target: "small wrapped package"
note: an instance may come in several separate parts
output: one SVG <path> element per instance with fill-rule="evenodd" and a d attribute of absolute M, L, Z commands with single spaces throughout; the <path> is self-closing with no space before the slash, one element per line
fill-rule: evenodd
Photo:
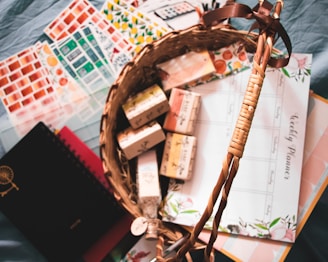
<path fill-rule="evenodd" d="M 169 110 L 169 105 L 168 100 L 163 90 L 156 84 L 142 91 L 131 97 L 124 103 L 122 107 L 125 114 L 131 126 L 136 129 L 149 122 L 161 115 Z"/>
<path fill-rule="evenodd" d="M 160 72 L 160 76 L 162 83 L 164 91 L 168 91 L 175 87 L 180 88 L 187 86 L 194 86 L 196 81 L 198 80 L 212 76 L 216 72 L 215 68 L 208 51 L 206 49 L 205 51 L 197 52 L 192 51 L 187 53 L 183 55 L 172 59 L 163 63 L 156 65 Z"/>
<path fill-rule="evenodd" d="M 145 239 L 157 239 L 158 236 L 157 233 L 158 208 L 160 204 L 161 200 L 161 191 L 159 179 L 157 158 L 156 151 L 153 149 L 139 155 L 137 159 L 137 179 L 138 201 L 139 208 L 141 209 L 143 215 L 147 220 L 148 224 L 147 231 L 145 235 Z"/>
<path fill-rule="evenodd" d="M 150 149 L 161 142 L 165 140 L 165 136 L 164 132 L 162 128 L 155 120 L 137 129 L 130 127 L 117 134 L 117 140 L 121 149 L 122 149 L 127 159 L 129 160 L 133 158 Z"/>
<path fill-rule="evenodd" d="M 169 99 L 170 109 L 166 116 L 164 121 L 163 128 L 169 131 L 189 135 L 193 135 L 194 130 L 200 106 L 201 98 L 200 94 L 191 91 L 175 88 L 173 88 Z"/>
<path fill-rule="evenodd" d="M 165 145 L 161 163 L 160 174 L 171 178 L 183 180 L 190 180 L 191 178 L 194 161 L 196 150 L 196 137 L 175 133 L 168 132 L 166 138 Z"/>

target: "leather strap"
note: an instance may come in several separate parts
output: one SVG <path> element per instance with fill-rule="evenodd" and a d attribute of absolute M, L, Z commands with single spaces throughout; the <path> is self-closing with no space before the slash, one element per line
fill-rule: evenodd
<path fill-rule="evenodd" d="M 282 57 L 276 58 L 271 56 L 268 62 L 269 65 L 276 68 L 280 68 L 285 66 L 288 64 L 292 51 L 292 47 L 291 42 L 287 33 L 283 26 L 281 25 L 279 17 L 275 17 L 270 15 L 273 5 L 267 1 L 264 0 L 262 5 L 257 5 L 252 9 L 246 5 L 228 1 L 226 5 L 220 8 L 215 9 L 204 14 L 202 18 L 205 26 L 212 26 L 222 22 L 223 21 L 230 18 L 236 18 L 255 19 L 255 21 L 251 27 L 250 31 L 257 29 L 259 29 L 259 34 L 263 34 L 264 32 L 268 35 L 272 35 L 275 43 L 279 38 L 281 38 L 286 48 L 288 53 L 288 57 Z"/>

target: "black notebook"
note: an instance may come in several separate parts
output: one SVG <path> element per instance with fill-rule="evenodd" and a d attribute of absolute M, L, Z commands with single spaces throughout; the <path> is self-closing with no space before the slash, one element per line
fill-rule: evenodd
<path fill-rule="evenodd" d="M 109 193 L 83 164 L 47 126 L 40 122 L 9 151 L 0 160 L 0 210 L 31 242 L 44 256 L 49 261 L 76 261 L 80 259 L 85 251 L 123 216 L 124 212 L 115 201 L 113 196 Z"/>

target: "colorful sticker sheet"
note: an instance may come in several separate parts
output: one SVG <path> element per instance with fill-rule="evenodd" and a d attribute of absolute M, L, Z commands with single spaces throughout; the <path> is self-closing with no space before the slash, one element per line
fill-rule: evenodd
<path fill-rule="evenodd" d="M 130 51 L 126 52 L 120 48 L 120 46 L 115 44 L 116 39 L 115 35 L 112 35 L 113 39 L 110 37 L 109 33 L 105 30 L 103 30 L 96 26 L 92 26 L 92 24 L 90 24 L 92 32 L 97 38 L 99 45 L 101 48 L 107 60 L 110 67 L 113 71 L 113 72 L 116 76 L 121 70 L 125 64 L 131 60 L 132 56 L 132 52 L 133 48 L 131 46 L 131 53 Z"/>
<path fill-rule="evenodd" d="M 68 75 L 60 64 L 56 57 L 52 55 L 48 45 L 39 43 L 38 45 L 30 47 L 8 58 L 0 63 L 0 70 L 2 76 L 0 80 L 0 94 L 1 100 L 9 116 L 10 122 L 14 124 L 18 133 L 23 134 L 31 128 L 35 121 L 45 120 L 53 125 L 58 125 L 64 121 L 71 114 L 75 111 L 76 107 L 72 107 L 73 102 L 79 102 L 86 98 L 86 94 L 79 89 L 75 81 Z"/>
<path fill-rule="evenodd" d="M 112 0 L 112 2 L 117 3 L 115 4 L 119 5 L 130 12 L 134 15 L 144 20 L 144 21 L 153 25 L 156 27 L 157 27 L 161 28 L 159 29 L 166 33 L 170 32 L 172 29 L 167 26 L 167 24 L 161 24 L 148 13 L 140 10 L 140 8 L 134 6 L 133 3 L 129 3 L 128 1 L 122 0 Z M 106 3 L 105 3 L 103 8 L 103 12 L 105 9 Z M 109 0 L 107 0 L 108 1 L 109 3 Z M 108 7 L 108 2 L 107 4 Z"/>
<path fill-rule="evenodd" d="M 159 8 L 156 10 L 156 14 L 164 20 L 170 20 L 172 19 L 188 13 L 195 12 L 195 7 L 190 4 L 190 3 L 181 1 L 183 2 L 181 2 L 175 3 L 170 6 L 167 6 Z"/>
<path fill-rule="evenodd" d="M 98 43 L 96 38 L 92 32 L 91 26 L 83 26 L 75 31 L 73 34 L 58 42 L 53 43 L 51 46 L 58 59 L 69 73 L 78 83 L 80 87 L 88 94 L 89 100 L 88 102 L 81 111 L 79 115 L 83 120 L 91 117 L 94 115 L 93 111 L 96 111 L 103 106 L 106 95 L 99 96 L 98 93 L 103 93 L 108 91 L 108 88 L 114 80 L 113 74 L 103 53 Z"/>
<path fill-rule="evenodd" d="M 139 11 L 132 6 L 125 3 L 123 5 L 117 4 L 121 2 L 115 1 L 107 0 L 103 6 L 102 12 L 106 17 L 109 22 L 115 26 L 131 44 L 135 45 L 134 54 L 138 53 L 142 47 L 151 42 L 158 39 L 164 35 L 169 32 L 169 29 L 162 26 L 157 23 L 152 21 L 147 15 Z"/>
<path fill-rule="evenodd" d="M 66 70 L 70 73 L 70 75 L 76 79 L 82 84 L 84 88 L 89 89 L 87 93 L 92 93 L 91 89 L 95 90 L 103 88 L 110 84 L 111 73 L 108 67 L 107 62 L 102 52 L 89 27 L 83 27 L 61 41 L 53 43 L 52 48 L 60 61 L 64 65 Z"/>
<path fill-rule="evenodd" d="M 72 104 L 74 103 L 74 112 L 78 112 L 81 104 L 82 104 L 89 99 L 87 92 L 80 88 L 79 84 L 75 81 L 61 63 L 60 61 L 51 48 L 49 44 L 45 42 L 37 45 L 39 58 L 41 62 L 45 67 L 47 72 L 53 83 L 56 88 L 57 94 L 57 100 L 65 106 L 69 105 L 69 106 L 73 108 Z"/>
<path fill-rule="evenodd" d="M 115 64 L 111 67 L 118 73 L 121 69 L 123 64 L 130 60 L 133 54 L 134 46 L 116 29 L 114 25 L 110 23 L 106 20 L 105 16 L 86 0 L 73 0 L 70 5 L 63 10 L 54 20 L 51 24 L 44 29 L 44 32 L 54 41 L 61 40 L 71 35 L 84 25 L 91 24 L 95 27 L 98 33 L 104 35 L 106 39 L 105 43 L 101 43 L 105 46 L 106 53 L 106 57 L 109 58 L 109 62 Z M 116 61 L 123 61 L 118 65 L 114 63 Z"/>
<path fill-rule="evenodd" d="M 93 150 L 98 153 L 99 144 L 98 140 L 100 115 L 108 93 L 109 88 L 124 65 L 131 60 L 134 47 L 111 23 L 106 20 L 105 16 L 86 0 L 74 0 L 43 30 L 49 37 L 52 43 L 38 43 L 5 60 L 0 62 L 1 77 L 0 84 L 1 112 L 6 111 L 1 116 L 0 140 L 1 146 L 5 151 L 9 150 L 19 139 L 39 121 L 43 120 L 46 124 L 59 128 L 66 124 Z"/>

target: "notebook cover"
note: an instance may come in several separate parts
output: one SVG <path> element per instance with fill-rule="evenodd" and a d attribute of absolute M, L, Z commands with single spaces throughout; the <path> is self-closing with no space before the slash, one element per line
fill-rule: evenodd
<path fill-rule="evenodd" d="M 113 192 L 107 179 L 105 178 L 101 160 L 98 155 L 85 144 L 69 127 L 65 126 L 57 133 L 58 137 L 75 153 L 84 164 L 88 168 L 104 187 L 104 188 L 110 192 Z M 132 216 L 126 212 L 119 221 L 118 221 L 97 241 L 84 253 L 83 258 L 85 262 L 93 262 L 102 261 L 106 255 L 118 245 L 129 232 L 132 221 Z"/>
<path fill-rule="evenodd" d="M 0 161 L 0 209 L 13 223 L 49 261 L 78 261 L 84 252 L 114 224 L 123 216 L 124 212 L 117 204 L 112 195 L 108 193 L 94 176 L 64 144 L 60 139 L 41 122 L 40 122 L 8 152 Z"/>
<path fill-rule="evenodd" d="M 107 191 L 112 192 L 111 186 L 110 186 L 109 182 L 104 175 L 103 167 L 102 162 L 99 156 L 86 145 L 69 127 L 65 126 L 61 128 L 57 135 L 65 144 L 65 145 L 69 147 L 71 151 L 75 152 L 75 154 L 79 156 L 80 161 L 87 167 L 103 186 Z"/>

